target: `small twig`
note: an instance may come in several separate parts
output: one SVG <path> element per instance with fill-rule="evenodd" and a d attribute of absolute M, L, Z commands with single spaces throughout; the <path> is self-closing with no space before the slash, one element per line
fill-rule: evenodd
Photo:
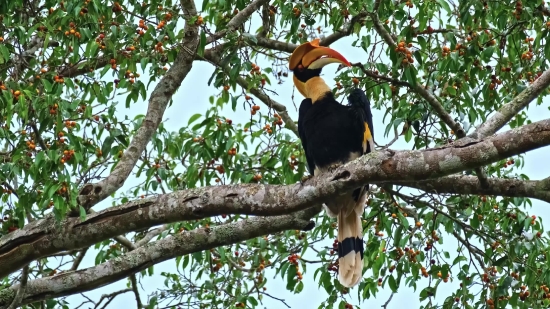
<path fill-rule="evenodd" d="M 35 137 L 38 143 L 44 151 L 47 151 L 48 147 L 47 146 L 43 140 L 41 135 L 39 133 L 38 126 L 37 128 L 36 123 L 32 122 L 31 121 L 30 125 L 33 130 Z"/>
<path fill-rule="evenodd" d="M 263 291 L 259 293 L 267 296 L 275 300 L 282 302 L 287 308 L 291 308 L 285 301 L 284 299 L 278 298 L 271 295 Z"/>
<path fill-rule="evenodd" d="M 478 262 L 480 266 L 484 269 L 485 265 L 480 256 L 484 256 L 484 252 L 479 249 L 471 245 L 468 241 L 464 239 L 455 231 L 452 232 L 453 236 L 461 243 L 467 248 L 470 253 Z"/>
<path fill-rule="evenodd" d="M 143 307 L 140 297 L 137 285 L 137 280 L 135 274 L 131 274 L 129 278 L 130 278 L 132 289 L 135 295 L 137 306 L 138 309 L 144 308 Z"/>
<path fill-rule="evenodd" d="M 134 244 L 129 240 L 125 237 L 121 235 L 120 235 L 113 238 L 115 241 L 119 243 L 130 251 L 134 250 L 137 248 L 135 244 Z"/>
<path fill-rule="evenodd" d="M 97 302 L 95 307 L 93 308 L 98 308 L 101 303 L 104 299 L 108 299 L 106 303 L 102 308 L 106 308 L 107 305 L 117 296 L 124 293 L 132 291 L 132 289 L 128 288 L 126 289 L 120 290 L 112 293 L 110 294 L 103 294 L 98 302 Z"/>
<path fill-rule="evenodd" d="M 80 251 L 79 251 L 77 256 L 73 262 L 71 269 L 73 271 L 77 270 L 85 255 L 88 249 L 89 248 L 86 248 Z"/>
<path fill-rule="evenodd" d="M 159 235 L 163 232 L 169 228 L 169 225 L 165 225 L 163 226 L 150 231 L 141 239 L 135 243 L 136 248 L 137 247 L 140 247 L 146 244 L 154 237 Z"/>
<path fill-rule="evenodd" d="M 285 124 L 285 127 L 294 132 L 298 137 L 298 131 L 296 123 L 292 119 L 289 115 L 285 106 L 282 104 L 272 99 L 261 90 L 256 88 L 250 88 L 248 83 L 243 77 L 237 76 L 236 80 L 239 85 L 245 89 L 249 89 L 250 92 L 265 104 L 269 107 L 275 109 L 279 114 L 282 118 Z M 226 66 L 221 68 L 221 60 L 218 55 L 213 52 L 209 53 L 205 53 L 205 59 L 219 67 L 225 72 L 229 72 L 230 68 Z"/>
<path fill-rule="evenodd" d="M 351 63 L 352 66 L 360 68 L 363 73 L 368 76 L 374 79 L 378 79 L 383 80 L 389 82 L 394 85 L 405 86 L 403 87 L 413 88 L 413 86 L 407 82 L 399 80 L 400 79 L 395 79 L 386 76 L 380 75 L 372 71 L 366 69 L 362 63 Z"/>
<path fill-rule="evenodd" d="M 27 264 L 28 265 L 24 266 L 21 274 L 21 278 L 19 287 L 15 296 L 10 305 L 7 309 L 14 309 L 20 306 L 24 295 L 26 290 L 28 280 L 29 270 L 29 265 Z"/>
<path fill-rule="evenodd" d="M 135 274 L 131 274 L 129 277 L 131 284 L 133 293 L 134 293 L 137 305 L 138 309 L 144 308 L 141 301 L 137 284 L 137 280 Z M 114 237 L 114 239 L 119 243 L 125 247 L 130 251 L 134 250 L 138 247 L 125 237 L 121 235 Z"/>
<path fill-rule="evenodd" d="M 387 308 L 387 307 L 392 299 L 395 293 L 393 291 L 387 300 L 381 307 L 383 308 Z"/>
<path fill-rule="evenodd" d="M 489 182 L 487 176 L 487 175 L 484 170 L 480 167 L 476 168 L 474 170 L 482 188 L 488 188 L 489 186 Z"/>

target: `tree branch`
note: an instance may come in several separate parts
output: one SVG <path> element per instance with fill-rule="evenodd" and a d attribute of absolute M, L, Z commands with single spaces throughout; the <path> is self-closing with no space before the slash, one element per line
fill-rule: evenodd
<path fill-rule="evenodd" d="M 550 84 L 550 70 L 547 70 L 528 87 L 508 103 L 504 105 L 491 117 L 477 128 L 475 132 L 470 135 L 473 138 L 483 138 L 491 135 L 495 133 L 508 123 L 511 119 L 527 106 L 547 89 Z"/>
<path fill-rule="evenodd" d="M 137 281 L 135 273 L 129 276 L 131 284 L 132 290 L 134 293 L 136 301 L 137 309 L 139 309 L 143 308 L 142 301 L 141 303 L 140 295 L 138 290 Z"/>
<path fill-rule="evenodd" d="M 164 225 L 164 226 L 154 229 L 150 231 L 141 239 L 135 243 L 136 247 L 140 247 L 146 244 L 154 237 L 159 235 L 168 228 L 168 225 Z"/>
<path fill-rule="evenodd" d="M 20 283 L 16 292 L 15 296 L 8 307 L 8 309 L 14 309 L 18 308 L 21 304 L 24 295 L 26 291 L 28 279 L 29 271 L 29 265 L 27 264 L 28 265 L 24 266 L 21 274 L 21 278 Z"/>
<path fill-rule="evenodd" d="M 256 0 L 252 2 L 245 8 L 238 13 L 227 23 L 226 28 L 208 37 L 206 43 L 209 44 L 225 36 L 228 32 L 232 32 L 237 30 L 250 16 L 264 4 L 268 3 L 270 0 Z"/>
<path fill-rule="evenodd" d="M 71 270 L 77 270 L 84 257 L 86 253 L 89 248 L 85 248 L 81 250 L 80 250 L 77 255 L 73 262 L 73 265 L 71 266 Z"/>
<path fill-rule="evenodd" d="M 136 301 L 137 305 L 137 309 L 141 309 L 143 306 L 141 301 L 137 284 L 137 279 L 135 273 L 134 273 L 129 276 L 132 290 L 135 296 Z M 129 240 L 125 237 L 121 235 L 114 237 L 115 241 L 116 241 L 130 251 L 135 250 L 137 247 Z"/>
<path fill-rule="evenodd" d="M 101 303 L 104 300 L 102 299 L 107 299 L 107 301 L 104 307 L 117 296 L 125 293 L 130 291 L 132 290 L 128 288 L 126 289 L 121 290 L 108 294 L 103 294 L 100 299 L 96 304 L 94 308 L 98 308 Z"/>
<path fill-rule="evenodd" d="M 51 277 L 36 279 L 29 282 L 21 304 L 26 304 L 49 298 L 56 298 L 94 289 L 127 277 L 158 263 L 175 257 L 239 242 L 249 239 L 286 230 L 301 230 L 311 228 L 312 222 L 309 220 L 321 210 L 321 206 L 315 207 L 293 214 L 267 218 L 263 217 L 257 217 L 206 229 L 202 228 L 182 233 L 151 243 L 94 267 L 66 273 Z M 4 309 L 12 300 L 20 285 L 19 284 L 0 291 L 0 309 Z"/>
<path fill-rule="evenodd" d="M 354 24 L 360 19 L 367 16 L 367 12 L 361 12 L 352 18 L 350 23 L 347 28 L 342 30 L 338 30 L 322 39 L 319 44 L 322 46 L 328 46 L 332 44 L 340 39 L 350 35 L 353 30 Z M 255 37 L 257 41 L 256 45 L 276 51 L 291 53 L 298 47 L 298 45 L 290 43 L 266 38 L 259 35 Z"/>
<path fill-rule="evenodd" d="M 123 185 L 139 158 L 139 157 L 146 147 L 161 121 L 164 113 L 172 96 L 179 87 L 191 68 L 195 55 L 188 51 L 196 51 L 198 44 L 198 26 L 191 22 L 192 17 L 197 15 L 195 5 L 192 0 L 181 0 L 182 5 L 186 22 L 183 31 L 186 34 L 183 40 L 181 49 L 173 65 L 157 85 L 150 96 L 147 113 L 140 127 L 137 131 L 129 146 L 124 152 L 120 160 L 109 176 L 99 182 L 94 184 L 90 183 L 85 185 L 81 190 L 79 194 L 78 201 L 80 205 L 88 209 L 118 190 Z"/>
<path fill-rule="evenodd" d="M 535 181 L 531 180 L 492 178 L 487 178 L 488 186 L 483 186 L 477 177 L 461 175 L 460 176 L 453 175 L 430 180 L 412 182 L 397 182 L 392 184 L 401 185 L 422 190 L 431 193 L 446 194 L 468 194 L 489 195 L 515 197 L 525 197 L 538 199 L 550 203 L 550 180 L 539 180 Z"/>
<path fill-rule="evenodd" d="M 319 205 L 329 198 L 348 192 L 367 183 L 378 183 L 416 181 L 445 176 L 494 162 L 550 144 L 550 118 L 492 136 L 484 140 L 476 140 L 465 138 L 444 146 L 432 149 L 411 151 L 395 151 L 387 150 L 375 152 L 352 161 L 339 168 L 330 175 L 316 176 L 306 182 L 286 186 L 280 185 L 248 184 L 204 187 L 180 191 L 145 199 L 141 199 L 91 214 L 83 222 L 79 217 L 67 218 L 59 223 L 52 217 L 32 222 L 24 227 L 0 238 L 0 278 L 8 275 L 31 261 L 62 251 L 83 248 L 104 240 L 133 231 L 173 222 L 199 219 L 222 214 L 236 214 L 266 216 L 282 215 Z"/>

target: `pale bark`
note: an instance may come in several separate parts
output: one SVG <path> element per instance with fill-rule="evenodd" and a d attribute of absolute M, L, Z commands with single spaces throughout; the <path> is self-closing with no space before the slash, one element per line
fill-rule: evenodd
<path fill-rule="evenodd" d="M 492 178 L 487 178 L 488 186 L 483 186 L 478 178 L 474 176 L 458 175 L 453 175 L 435 179 L 412 182 L 393 182 L 392 184 L 405 186 L 422 190 L 430 193 L 441 194 L 469 194 L 517 197 L 533 198 L 550 203 L 550 178 L 539 180 L 526 180 L 514 179 Z"/>
<path fill-rule="evenodd" d="M 179 87 L 191 69 L 194 58 L 194 51 L 196 51 L 199 42 L 198 35 L 198 26 L 191 22 L 192 17 L 196 16 L 197 14 L 194 2 L 190 0 L 182 1 L 182 6 L 184 11 L 185 25 L 184 29 L 185 37 L 181 45 L 180 51 L 172 67 L 167 71 L 165 75 L 156 86 L 149 98 L 148 110 L 142 124 L 134 136 L 128 147 L 124 152 L 120 160 L 109 176 L 97 183 L 86 184 L 81 190 L 78 199 L 80 205 L 88 209 L 104 199 L 121 188 L 135 166 L 139 158 L 146 147 L 161 121 L 165 111 L 173 95 Z"/>
<path fill-rule="evenodd" d="M 280 232 L 285 230 L 308 229 L 312 228 L 313 224 L 310 219 L 320 211 L 320 207 L 314 207 L 307 210 L 288 215 L 278 216 L 266 218 L 262 217 L 253 218 L 209 228 L 201 228 L 175 235 L 141 247 L 109 261 L 90 268 L 62 273 L 52 277 L 36 279 L 28 282 L 22 301 L 22 305 L 50 298 L 55 298 L 95 289 L 116 281 L 161 262 L 175 257 L 239 242 L 263 235 Z M 18 284 L 0 291 L 0 309 L 6 308 L 13 298 L 19 288 Z"/>
<path fill-rule="evenodd" d="M 528 87 L 525 89 L 512 100 L 503 106 L 492 116 L 486 121 L 478 127 L 471 137 L 476 138 L 483 138 L 491 135 L 495 133 L 503 127 L 515 116 L 546 90 L 550 84 L 550 70 L 547 70 Z"/>
<path fill-rule="evenodd" d="M 269 2 L 269 0 L 256 0 L 251 3 L 245 8 L 239 12 L 227 23 L 226 28 L 208 37 L 206 43 L 209 44 L 225 36 L 227 32 L 231 32 L 236 30 L 245 22 L 249 19 L 249 17 L 263 5 Z"/>
<path fill-rule="evenodd" d="M 34 222 L 0 239 L 0 278 L 19 269 L 28 262 L 62 251 L 84 248 L 103 240 L 133 231 L 166 223 L 204 218 L 222 214 L 240 214 L 264 216 L 272 216 L 286 214 L 318 205 L 327 199 L 347 192 L 368 183 L 417 181 L 444 176 L 484 165 L 550 144 L 550 119 L 534 123 L 481 140 L 464 138 L 454 143 L 437 148 L 418 151 L 381 151 L 369 154 L 351 162 L 338 169 L 329 177 L 315 177 L 304 184 L 280 185 L 247 184 L 205 187 L 180 191 L 147 199 L 139 200 L 91 214 L 83 221 L 78 218 L 68 218 L 58 224 L 53 217 Z"/>

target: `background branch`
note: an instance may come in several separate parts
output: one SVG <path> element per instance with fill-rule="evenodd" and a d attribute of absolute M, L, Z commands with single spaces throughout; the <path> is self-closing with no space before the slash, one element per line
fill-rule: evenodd
<path fill-rule="evenodd" d="M 550 70 L 546 70 L 544 73 L 512 100 L 508 103 L 504 105 L 491 117 L 477 128 L 475 132 L 469 135 L 474 138 L 483 138 L 491 135 L 495 133 L 508 123 L 508 122 L 531 102 L 546 90 L 550 84 Z"/>
<path fill-rule="evenodd" d="M 171 98 L 191 69 L 194 58 L 194 54 L 192 55 L 187 52 L 188 50 L 195 51 L 198 45 L 198 26 L 191 22 L 192 17 L 197 15 L 194 1 L 190 0 L 182 0 L 181 2 L 184 9 L 184 17 L 186 21 L 184 29 L 186 36 L 183 41 L 181 49 L 173 65 L 157 85 L 150 96 L 147 112 L 142 124 L 134 136 L 130 144 L 124 152 L 120 160 L 109 176 L 97 183 L 93 184 L 86 184 L 81 190 L 78 199 L 79 204 L 88 209 L 118 190 L 124 183 L 139 159 L 140 155 L 145 149 L 155 131 L 156 131 Z"/>
<path fill-rule="evenodd" d="M 392 184 L 401 185 L 422 190 L 430 193 L 447 194 L 469 194 L 520 197 L 535 198 L 550 203 L 550 180 L 527 180 L 513 179 L 491 178 L 487 178 L 488 186 L 483 186 L 477 177 L 462 175 L 452 175 L 431 180 L 427 180 L 414 182 L 397 182 Z"/>
<path fill-rule="evenodd" d="M 269 0 L 256 0 L 251 2 L 248 6 L 235 15 L 227 24 L 225 29 L 215 33 L 207 38 L 207 45 L 225 36 L 228 32 L 235 31 L 245 22 L 249 19 L 249 17 L 263 5 L 269 2 Z"/>
<path fill-rule="evenodd" d="M 11 302 L 11 304 L 6 308 L 10 309 L 13 309 L 18 308 L 21 304 L 24 295 L 26 291 L 28 279 L 29 271 L 29 266 L 27 263 L 27 265 L 23 267 L 23 269 L 21 273 L 21 279 L 15 294 L 15 296 Z"/>
<path fill-rule="evenodd" d="M 36 279 L 28 282 L 27 289 L 21 304 L 26 304 L 49 298 L 56 298 L 94 289 L 127 277 L 160 262 L 179 256 L 235 243 L 267 234 L 277 233 L 286 230 L 300 230 L 312 227 L 312 222 L 308 221 L 321 210 L 320 206 L 289 215 L 277 216 L 268 218 L 258 217 L 244 220 L 207 229 L 201 228 L 175 235 L 146 245 L 117 258 L 90 268 L 60 274 L 52 277 Z M 0 309 L 4 309 L 12 301 L 14 293 L 20 288 L 18 284 L 0 291 Z"/>

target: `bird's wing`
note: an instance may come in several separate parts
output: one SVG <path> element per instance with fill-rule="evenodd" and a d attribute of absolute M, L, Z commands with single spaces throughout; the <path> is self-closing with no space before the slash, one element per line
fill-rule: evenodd
<path fill-rule="evenodd" d="M 349 105 L 353 107 L 358 113 L 361 117 L 363 121 L 364 125 L 363 150 L 363 154 L 369 153 L 374 150 L 374 142 L 373 135 L 374 137 L 373 119 L 369 101 L 364 91 L 358 88 L 353 89 L 348 98 Z"/>
<path fill-rule="evenodd" d="M 301 102 L 299 110 L 298 127 L 298 131 L 301 141 L 306 157 L 309 172 L 313 177 L 315 167 L 313 159 L 307 148 L 307 143 L 304 126 L 305 116 L 308 111 L 313 105 L 312 100 L 307 98 Z"/>

